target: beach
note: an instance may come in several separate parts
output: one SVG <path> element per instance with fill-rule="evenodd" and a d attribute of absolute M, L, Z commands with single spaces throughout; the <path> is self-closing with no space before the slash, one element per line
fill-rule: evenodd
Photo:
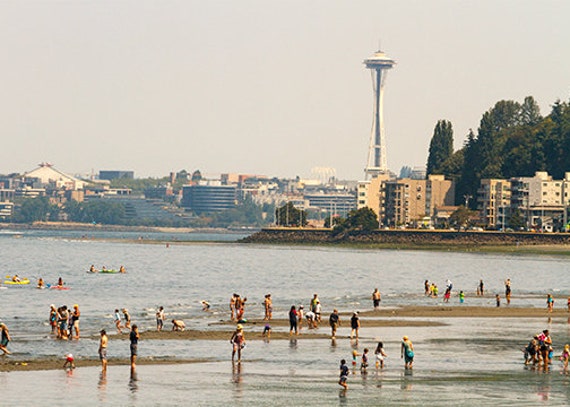
<path fill-rule="evenodd" d="M 67 231 L 49 234 L 24 230 L 18 238 L 8 234 L 0 235 L 0 247 L 5 259 L 5 275 L 16 273 L 33 281 L 29 286 L 10 286 L 0 291 L 1 319 L 9 327 L 12 340 L 7 347 L 13 354 L 0 358 L 0 378 L 7 390 L 2 402 L 11 405 L 41 405 L 92 404 L 100 398 L 119 405 L 177 405 L 186 403 L 190 394 L 196 405 L 259 405 L 270 399 L 276 405 L 286 405 L 291 394 L 303 395 L 303 402 L 319 405 L 339 405 L 338 367 L 340 360 L 369 347 L 372 353 L 381 340 L 388 355 L 385 369 L 361 374 L 358 368 L 351 374 L 347 398 L 351 405 L 377 405 L 379 398 L 387 405 L 423 405 L 426 394 L 437 394 L 439 406 L 443 399 L 466 404 L 504 405 L 503 400 L 516 401 L 517 405 L 532 405 L 547 392 L 551 405 L 567 405 L 565 379 L 556 361 L 548 376 L 525 368 L 521 350 L 536 333 L 551 329 L 556 356 L 570 339 L 566 299 L 570 294 L 570 267 L 565 256 L 512 253 L 487 253 L 462 251 L 376 250 L 362 247 L 261 245 L 229 243 L 139 244 L 134 233 L 106 232 L 93 240 Z M 59 341 L 50 332 L 48 313 L 50 304 L 72 306 L 77 303 L 81 311 L 81 340 Z M 128 333 L 117 335 L 113 319 L 114 309 L 127 308 L 141 332 L 136 387 L 131 383 Z M 230 321 L 229 302 L 232 292 L 247 297 L 244 330 L 247 346 L 243 351 L 241 364 L 232 363 L 230 337 L 237 324 Z M 287 314 L 292 305 L 308 307 L 315 292 L 321 300 L 323 321 L 318 329 L 309 330 L 305 322 L 299 336 L 290 336 Z M 441 294 L 448 278 L 455 287 L 449 303 L 424 295 L 424 280 L 439 284 Z M 107 385 L 100 377 L 101 367 L 97 353 L 100 329 L 109 333 Z M 413 371 L 404 370 L 399 350 L 404 334 L 413 341 L 416 352 Z M 263 300 L 269 292 L 274 302 L 271 338 L 261 336 L 265 326 Z M 32 285 L 39 275 L 51 285 L 61 276 L 70 290 L 37 290 Z M 505 279 L 512 280 L 512 304 L 495 307 L 495 294 L 503 296 Z M 361 325 L 359 340 L 350 340 L 350 315 L 359 310 Z M 336 307 L 342 322 L 333 341 L 327 317 Z M 125 265 L 127 274 L 86 273 L 90 266 L 113 268 Z M 166 314 L 165 331 L 156 333 L 155 312 L 162 305 Z M 71 372 L 63 369 L 64 355 L 72 352 L 77 367 Z M 377 286 L 383 296 L 379 310 L 373 310 L 371 295 Z M 183 320 L 187 326 L 184 332 L 171 332 L 171 319 Z M 546 313 L 546 294 L 555 295 L 554 313 Z M 480 279 L 485 280 L 485 297 L 474 295 Z M 161 242 L 160 236 L 149 235 L 142 240 Z M 459 304 L 458 290 L 465 291 L 465 303 Z M 208 311 L 202 310 L 202 299 L 212 305 Z"/>
<path fill-rule="evenodd" d="M 570 313 L 564 309 L 555 309 L 551 314 L 545 309 L 512 306 L 494 307 L 468 306 L 446 306 L 405 306 L 374 310 L 367 310 L 359 312 L 361 324 L 360 332 L 362 337 L 367 337 L 367 330 L 378 328 L 402 328 L 400 329 L 443 327 L 450 324 L 446 320 L 459 318 L 464 320 L 486 318 L 502 319 L 517 318 L 522 322 L 529 319 L 544 318 L 553 319 L 570 318 Z M 330 328 L 328 322 L 328 315 L 324 316 L 317 329 L 308 329 L 306 321 L 298 336 L 288 333 L 289 321 L 285 319 L 274 319 L 267 321 L 260 319 L 253 319 L 243 324 L 247 341 L 262 341 L 266 342 L 285 341 L 321 341 L 330 342 Z M 223 329 L 189 329 L 182 331 L 174 331 L 166 329 L 161 331 L 151 330 L 141 332 L 140 339 L 143 343 L 147 341 L 227 341 L 231 336 L 236 323 L 226 319 L 226 321 L 212 322 L 208 325 Z M 4 357 L 0 362 L 0 372 L 16 371 L 53 370 L 61 369 L 64 360 L 51 357 L 27 359 Z M 144 365 L 160 365 L 210 362 L 210 358 L 163 358 L 143 357 L 138 359 L 137 364 Z M 76 367 L 91 367 L 100 365 L 98 358 L 76 358 Z M 109 358 L 109 366 L 130 365 L 129 358 Z M 128 334 L 108 333 L 109 342 L 125 340 Z M 340 313 L 341 327 L 349 327 L 351 313 Z M 269 324 L 272 329 L 270 339 L 263 335 L 263 328 Z M 91 335 L 88 339 L 97 342 L 99 335 Z M 339 336 L 337 340 L 348 340 L 348 335 Z"/>

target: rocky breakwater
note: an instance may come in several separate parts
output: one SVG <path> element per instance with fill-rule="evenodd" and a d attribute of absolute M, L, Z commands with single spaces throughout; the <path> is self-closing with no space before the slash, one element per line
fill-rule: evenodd
<path fill-rule="evenodd" d="M 505 246 L 570 245 L 570 233 L 548 233 L 477 231 L 421 230 L 377 230 L 369 232 L 356 231 L 335 235 L 328 229 L 282 228 L 267 228 L 239 241 L 245 243 L 292 244 L 357 244 L 380 245 L 429 246 Z"/>

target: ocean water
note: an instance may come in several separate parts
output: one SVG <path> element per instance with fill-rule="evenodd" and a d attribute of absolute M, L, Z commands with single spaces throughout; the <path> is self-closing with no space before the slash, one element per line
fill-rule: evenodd
<path fill-rule="evenodd" d="M 99 367 L 81 367 L 81 359 L 97 357 L 97 340 L 88 338 L 104 328 L 113 333 L 112 310 L 126 307 L 142 330 L 154 329 L 155 308 L 164 305 L 168 319 L 183 318 L 190 329 L 221 329 L 211 323 L 228 318 L 228 301 L 234 291 L 248 298 L 245 317 L 263 317 L 263 296 L 270 292 L 274 300 L 274 317 L 283 319 L 292 304 L 308 304 L 314 292 L 319 294 L 325 316 L 335 307 L 342 311 L 371 309 L 371 293 L 376 286 L 382 293 L 382 307 L 394 307 L 407 304 L 440 305 L 442 300 L 423 297 L 423 280 L 428 279 L 443 287 L 447 278 L 452 279 L 455 289 L 467 292 L 466 305 L 494 306 L 494 293 L 504 293 L 503 280 L 511 278 L 513 289 L 512 306 L 544 307 L 547 292 L 557 295 L 556 307 L 565 307 L 564 297 L 570 295 L 570 264 L 567 257 L 496 254 L 243 245 L 233 242 L 239 235 L 209 236 L 207 240 L 226 241 L 217 243 L 170 244 L 146 244 L 129 240 L 110 242 L 55 233 L 39 235 L 25 232 L 17 237 L 9 234 L 0 235 L 0 272 L 6 275 L 17 274 L 35 281 L 40 275 L 49 284 L 62 277 L 71 290 L 65 291 L 19 286 L 0 290 L 0 317 L 9 327 L 13 340 L 8 347 L 14 354 L 3 358 L 1 364 L 42 357 L 61 358 L 69 351 L 77 357 L 79 367 L 71 374 L 63 371 L 0 373 L 1 405 L 255 405 L 537 405 L 570 405 L 570 376 L 562 373 L 559 361 L 548 374 L 524 369 L 521 349 L 534 333 L 550 327 L 557 355 L 570 339 L 570 326 L 568 318 L 498 319 L 473 318 L 444 320 L 446 326 L 362 328 L 359 344 L 348 341 L 348 327 L 340 328 L 338 340 L 249 341 L 241 365 L 232 365 L 229 341 L 142 341 L 139 346 L 140 357 L 207 359 L 207 363 L 137 366 L 136 378 L 131 377 L 128 366 L 110 366 L 106 377 L 100 377 Z M 377 373 L 373 367 L 364 375 L 357 371 L 350 375 L 348 392 L 338 390 L 338 360 L 350 357 L 352 350 L 374 349 L 378 340 L 383 340 L 388 356 L 385 369 Z M 47 319 L 51 303 L 58 305 L 80 304 L 82 340 L 64 342 L 51 339 Z M 413 371 L 404 371 L 399 348 L 402 335 L 409 335 L 417 351 Z M 128 357 L 129 348 L 127 339 L 113 339 L 109 346 L 109 357 Z M 115 268 L 124 265 L 128 272 L 123 275 L 87 274 L 90 264 Z M 474 295 L 476 285 L 482 277 L 489 295 L 482 299 Z M 202 312 L 200 302 L 203 298 L 212 304 L 212 312 Z M 457 297 L 448 306 L 458 306 Z M 107 238 L 122 239 L 111 233 Z"/>

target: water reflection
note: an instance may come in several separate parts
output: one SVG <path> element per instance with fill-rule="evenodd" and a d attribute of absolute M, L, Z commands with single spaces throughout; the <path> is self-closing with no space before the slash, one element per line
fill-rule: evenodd
<path fill-rule="evenodd" d="M 128 384 L 128 388 L 130 392 L 134 394 L 138 391 L 138 376 L 136 372 L 136 369 L 132 368 L 131 370 L 130 377 Z"/>
<path fill-rule="evenodd" d="M 242 377 L 242 366 L 240 362 L 236 363 L 232 361 L 232 381 L 234 384 L 234 392 L 235 398 L 241 398 L 243 394 L 242 395 L 243 390 L 242 383 L 243 378 Z"/>
<path fill-rule="evenodd" d="M 411 379 L 413 375 L 413 370 L 411 369 L 405 369 L 401 377 L 401 389 L 407 391 L 412 390 L 412 383 Z"/>
<path fill-rule="evenodd" d="M 106 397 L 107 379 L 106 372 L 101 372 L 99 376 L 98 386 L 99 394 L 99 399 L 102 403 L 106 401 Z"/>
<path fill-rule="evenodd" d="M 330 347 L 331 352 L 335 352 L 334 351 L 337 346 L 337 342 L 335 338 L 331 339 L 331 349 Z"/>
<path fill-rule="evenodd" d="M 291 338 L 289 342 L 289 345 L 290 349 L 295 350 L 297 350 L 297 345 L 298 343 L 296 338 Z"/>

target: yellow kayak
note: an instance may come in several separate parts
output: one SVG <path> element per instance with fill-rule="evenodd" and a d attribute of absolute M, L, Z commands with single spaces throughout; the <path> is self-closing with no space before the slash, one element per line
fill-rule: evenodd
<path fill-rule="evenodd" d="M 4 284 L 9 285 L 26 285 L 30 283 L 30 280 L 27 278 L 23 278 L 19 281 L 7 280 L 4 281 Z"/>

